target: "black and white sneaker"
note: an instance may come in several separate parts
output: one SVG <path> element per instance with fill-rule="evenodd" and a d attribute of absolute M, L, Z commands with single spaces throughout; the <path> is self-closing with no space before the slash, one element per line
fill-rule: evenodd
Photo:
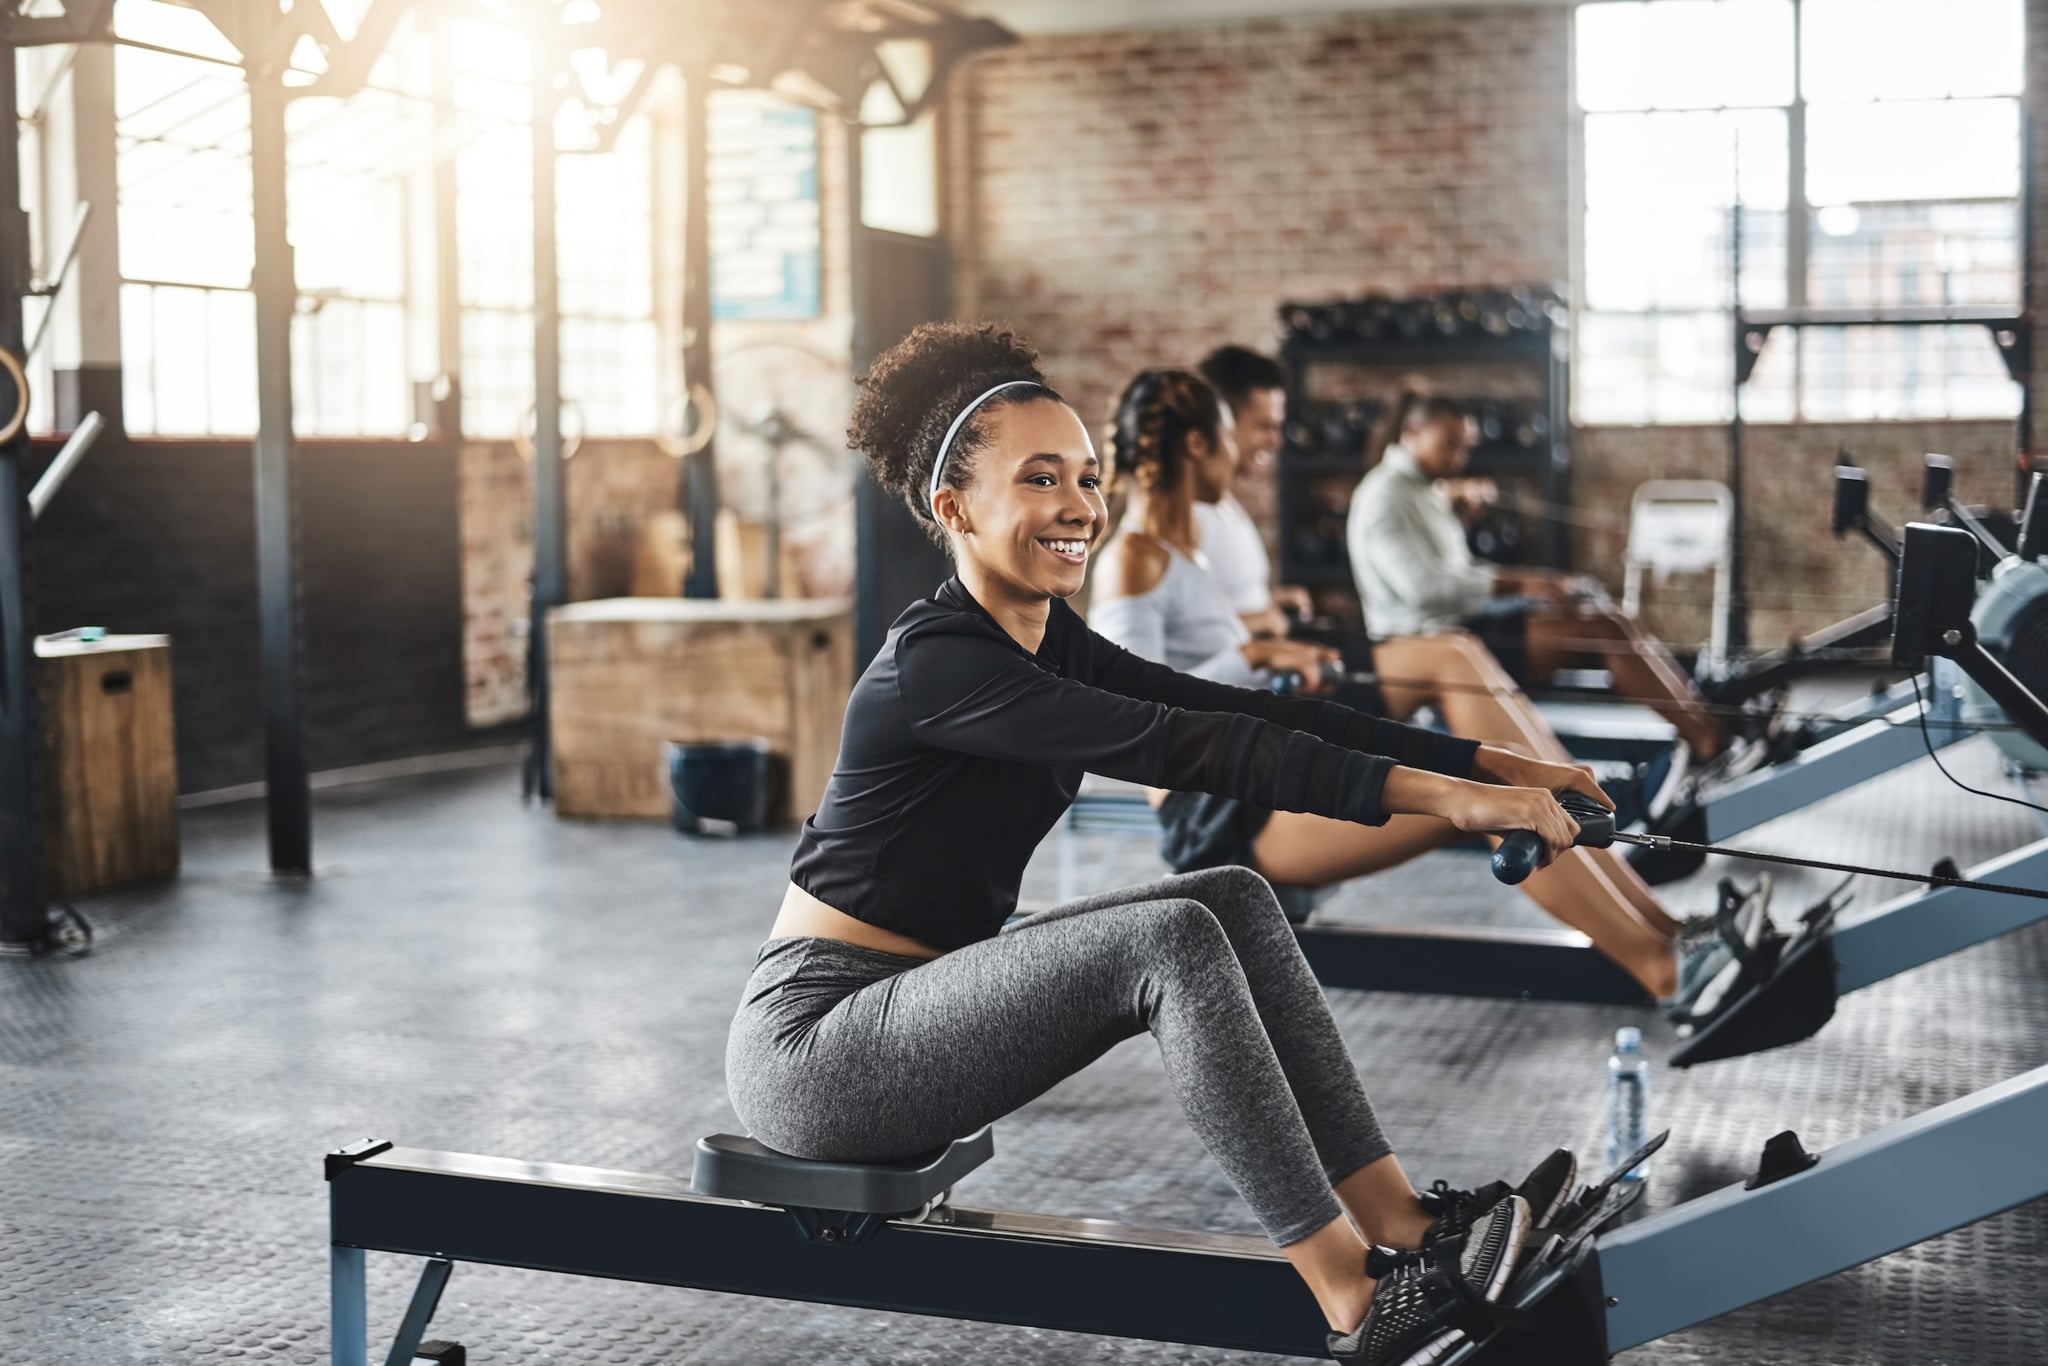
<path fill-rule="evenodd" d="M 1437 1241 L 1418 1253 L 1375 1248 L 1368 1260 L 1368 1271 L 1379 1278 L 1372 1306 L 1361 1326 L 1349 1334 L 1331 1334 L 1327 1343 L 1332 1359 L 1372 1366 L 1426 1366 L 1439 1361 L 1467 1340 L 1482 1337 L 1492 1330 L 1494 1307 L 1512 1277 L 1529 1230 L 1529 1209 L 1522 1197 L 1510 1194 L 1477 1218 L 1461 1236 Z"/>
<path fill-rule="evenodd" d="M 1532 1170 L 1514 1192 L 1528 1204 L 1531 1230 L 1550 1227 L 1555 1222 L 1573 1194 L 1578 1170 L 1575 1156 L 1570 1150 L 1556 1149 Z"/>
<path fill-rule="evenodd" d="M 1660 1005 L 1675 1023 L 1702 1023 L 1714 1017 L 1722 1005 L 1739 994 L 1738 988 L 1753 983 L 1759 970 L 1759 946 L 1774 928 L 1768 914 L 1773 880 L 1766 872 L 1745 892 L 1725 878 L 1719 890 L 1720 905 L 1713 914 L 1688 918 L 1673 946 L 1679 968 L 1679 984 L 1674 996 Z"/>
<path fill-rule="evenodd" d="M 1576 1158 L 1569 1150 L 1557 1149 L 1547 1156 L 1514 1188 L 1498 1180 L 1470 1191 L 1456 1188 L 1439 1179 L 1428 1190 L 1417 1193 L 1421 1205 L 1436 1218 L 1424 1241 L 1468 1227 L 1475 1218 L 1491 1210 L 1503 1197 L 1511 1193 L 1522 1197 L 1529 1209 L 1531 1230 L 1552 1225 L 1572 1194 L 1577 1174 Z"/>

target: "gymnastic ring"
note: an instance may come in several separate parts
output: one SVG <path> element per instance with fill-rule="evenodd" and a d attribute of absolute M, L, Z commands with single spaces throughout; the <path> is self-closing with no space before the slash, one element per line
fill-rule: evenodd
<path fill-rule="evenodd" d="M 22 362 L 10 348 L 0 347 L 0 368 L 13 382 L 16 393 L 15 403 L 4 424 L 0 424 L 0 445 L 10 442 L 22 431 L 27 418 L 30 401 L 29 383 Z"/>
<path fill-rule="evenodd" d="M 576 418 L 573 434 L 569 430 L 569 423 L 563 423 L 561 459 L 565 461 L 572 459 L 580 449 L 585 436 L 583 415 L 580 405 L 574 399 L 562 399 L 560 403 L 560 411 L 563 417 L 573 412 Z M 532 462 L 535 451 L 533 438 L 537 423 L 537 405 L 529 403 L 512 438 L 515 449 L 523 461 Z"/>
<path fill-rule="evenodd" d="M 708 387 L 700 382 L 690 382 L 685 394 L 672 398 L 656 433 L 656 444 L 672 458 L 681 459 L 702 451 L 711 443 L 719 419 L 715 396 Z M 700 417 L 695 427 L 686 427 L 684 423 L 693 409 Z"/>

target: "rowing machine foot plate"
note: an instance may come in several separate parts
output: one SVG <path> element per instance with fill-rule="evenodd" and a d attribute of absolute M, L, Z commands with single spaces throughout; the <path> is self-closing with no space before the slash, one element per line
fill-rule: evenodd
<path fill-rule="evenodd" d="M 1534 1318 L 1531 1327 L 1501 1329 L 1448 1355 L 1438 1366 L 1603 1366 L 1607 1362 L 1605 1297 L 1593 1239 L 1623 1216 L 1643 1197 L 1644 1182 L 1623 1180 L 1624 1174 L 1642 1168 L 1670 1137 L 1666 1130 L 1625 1159 L 1603 1181 L 1580 1192 L 1566 1207 L 1554 1227 L 1532 1231 L 1521 1265 L 1504 1299 L 1506 1306 Z"/>
<path fill-rule="evenodd" d="M 1831 947 L 1835 905 L 1820 914 L 1811 916 L 1779 954 L 1775 968 L 1762 982 L 1752 985 L 1708 1023 L 1679 1044 L 1670 1055 L 1671 1065 L 1682 1068 L 1700 1063 L 1746 1055 L 1799 1042 L 1813 1036 L 1833 1017 L 1838 997 L 1838 966 Z"/>

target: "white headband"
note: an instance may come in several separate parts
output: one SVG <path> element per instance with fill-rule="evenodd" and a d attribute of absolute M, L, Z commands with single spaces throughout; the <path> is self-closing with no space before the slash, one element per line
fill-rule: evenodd
<path fill-rule="evenodd" d="M 1002 382 L 985 391 L 968 404 L 953 420 L 946 432 L 937 453 L 928 493 L 928 500 L 935 497 L 941 486 L 942 475 L 950 448 L 961 427 L 979 407 L 992 396 L 1007 388 L 1019 385 L 1036 385 L 1037 381 L 1019 379 Z"/>

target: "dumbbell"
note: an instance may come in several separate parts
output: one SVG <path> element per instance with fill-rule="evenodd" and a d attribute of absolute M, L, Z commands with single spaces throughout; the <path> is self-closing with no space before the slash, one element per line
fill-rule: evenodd
<path fill-rule="evenodd" d="M 1512 885 L 1521 883 L 1536 869 L 1542 858 L 1544 843 L 1535 832 L 1517 831 L 1507 835 L 1492 856 L 1491 867 L 1496 880 Z M 1579 833 L 1573 842 L 1575 847 L 1606 848 L 1616 842 L 1613 813 L 1589 798 L 1569 793 L 1559 799 L 1560 806 L 1578 823 Z"/>

